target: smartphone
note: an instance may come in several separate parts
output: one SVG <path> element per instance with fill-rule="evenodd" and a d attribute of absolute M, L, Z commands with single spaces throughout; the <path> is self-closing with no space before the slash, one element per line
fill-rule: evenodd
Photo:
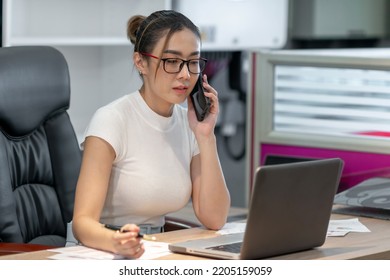
<path fill-rule="evenodd" d="M 202 73 L 200 73 L 196 84 L 190 95 L 190 97 L 193 103 L 197 119 L 202 122 L 209 112 L 211 103 L 210 98 L 206 97 L 204 94 L 204 90 L 202 84 L 203 83 L 202 78 Z"/>

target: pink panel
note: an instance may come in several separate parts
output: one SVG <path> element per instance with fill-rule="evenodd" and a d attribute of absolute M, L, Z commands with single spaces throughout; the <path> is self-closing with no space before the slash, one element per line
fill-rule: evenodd
<path fill-rule="evenodd" d="M 344 168 L 339 190 L 341 191 L 351 187 L 367 179 L 374 177 L 386 177 L 390 178 L 390 155 L 364 152 L 345 151 L 333 149 L 313 148 L 287 145 L 265 144 L 261 144 L 260 165 L 264 164 L 265 159 L 267 155 L 286 156 L 301 158 L 330 158 L 337 157 L 343 159 L 344 163 Z"/>

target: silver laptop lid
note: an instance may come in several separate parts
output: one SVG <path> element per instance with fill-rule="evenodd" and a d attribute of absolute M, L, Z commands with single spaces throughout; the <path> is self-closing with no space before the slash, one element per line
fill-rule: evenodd
<path fill-rule="evenodd" d="M 341 159 L 326 159 L 295 163 L 259 167 L 256 173 L 253 190 L 241 254 L 241 259 L 253 259 L 267 257 L 294 252 L 320 246 L 324 243 L 334 198 L 339 184 L 343 163 Z"/>

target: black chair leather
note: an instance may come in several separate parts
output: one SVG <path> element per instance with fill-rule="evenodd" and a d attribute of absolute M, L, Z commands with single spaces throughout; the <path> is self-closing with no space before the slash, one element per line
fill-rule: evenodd
<path fill-rule="evenodd" d="M 67 111 L 70 104 L 70 82 L 68 66 L 64 56 L 55 48 L 43 46 L 0 47 L 0 241 L 5 242 L 42 244 L 52 246 L 65 246 L 67 223 L 71 221 L 73 213 L 74 195 L 81 162 L 81 153 L 76 136 Z"/>

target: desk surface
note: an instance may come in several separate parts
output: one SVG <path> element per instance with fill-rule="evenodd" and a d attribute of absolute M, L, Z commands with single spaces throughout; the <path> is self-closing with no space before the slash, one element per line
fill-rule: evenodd
<path fill-rule="evenodd" d="M 371 232 L 365 233 L 350 233 L 343 237 L 327 237 L 325 244 L 321 247 L 310 250 L 279 256 L 271 259 L 296 260 L 316 260 L 327 259 L 331 260 L 354 259 L 390 259 L 390 221 L 370 218 L 359 217 L 360 222 L 369 228 Z M 194 239 L 206 238 L 215 235 L 214 231 L 207 230 L 200 228 L 193 228 L 184 230 L 168 232 L 155 235 L 158 241 L 171 243 Z M 32 252 L 3 256 L 0 259 L 21 260 L 45 259 L 56 253 L 45 251 Z M 158 259 L 177 259 L 186 260 L 205 259 L 200 257 L 178 254 L 171 254 Z M 331 219 L 344 219 L 351 218 L 352 216 L 336 214 L 332 214 Z"/>

